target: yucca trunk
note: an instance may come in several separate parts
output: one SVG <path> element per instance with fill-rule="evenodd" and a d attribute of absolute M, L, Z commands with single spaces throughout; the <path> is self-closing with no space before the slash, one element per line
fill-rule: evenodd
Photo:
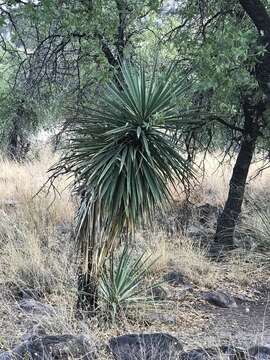
<path fill-rule="evenodd" d="M 78 277 L 78 292 L 77 305 L 77 309 L 80 313 L 80 311 L 87 312 L 88 315 L 93 315 L 96 313 L 98 306 L 98 280 L 92 276 L 91 276 L 90 272 L 88 273 L 83 273 L 81 271 Z"/>
<path fill-rule="evenodd" d="M 78 293 L 77 304 L 77 309 L 79 314 L 82 312 L 87 313 L 88 316 L 94 315 L 98 306 L 98 278 L 96 269 L 97 265 L 94 260 L 95 258 L 95 247 L 97 246 L 98 236 L 96 229 L 98 206 L 96 202 L 92 203 L 88 201 L 85 190 L 81 192 L 81 200 L 76 220 L 77 224 L 77 237 L 76 239 L 79 245 L 80 263 L 78 274 L 78 278 L 77 289 Z"/>

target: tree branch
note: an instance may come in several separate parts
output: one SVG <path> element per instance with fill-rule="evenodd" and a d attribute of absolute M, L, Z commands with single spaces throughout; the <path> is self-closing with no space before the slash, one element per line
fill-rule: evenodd
<path fill-rule="evenodd" d="M 269 104 L 270 100 L 270 16 L 268 13 L 266 8 L 261 0 L 239 0 L 239 2 L 254 24 L 258 30 L 260 43 L 264 46 L 266 51 L 261 55 L 257 62 L 255 69 L 255 76 L 262 90 L 266 96 Z"/>
<path fill-rule="evenodd" d="M 235 125 L 228 123 L 227 121 L 220 117 L 216 115 L 210 115 L 210 119 L 216 121 L 230 129 L 236 131 L 243 133 L 244 131 L 244 129 Z"/>
<path fill-rule="evenodd" d="M 240 3 L 245 11 L 251 19 L 252 21 L 255 25 L 258 31 L 262 36 L 266 35 L 266 36 L 270 37 L 270 17 L 264 5 L 261 0 L 239 0 Z"/>

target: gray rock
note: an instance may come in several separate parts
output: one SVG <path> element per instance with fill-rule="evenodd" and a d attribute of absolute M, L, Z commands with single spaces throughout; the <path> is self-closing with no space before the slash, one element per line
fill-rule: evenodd
<path fill-rule="evenodd" d="M 203 296 L 202 296 L 204 300 L 216 306 L 217 306 L 225 308 L 230 308 L 237 307 L 237 305 L 233 297 L 221 291 L 215 291 L 211 292 L 207 292 L 203 293 Z"/>
<path fill-rule="evenodd" d="M 89 343 L 89 342 L 84 336 L 62 335 L 55 336 L 49 335 L 40 337 L 34 336 L 23 342 L 10 351 L 0 354 L 0 360 L 20 360 L 24 359 L 35 360 L 71 359 L 79 359 L 90 360 L 97 359 L 96 354 L 96 349 L 94 345 Z"/>
<path fill-rule="evenodd" d="M 213 359 L 217 359 L 218 353 L 217 349 L 195 349 L 188 352 L 182 354 L 180 357 L 181 360 L 202 360 Z"/>
<path fill-rule="evenodd" d="M 269 360 L 270 358 L 270 345 L 266 344 L 268 345 L 257 345 L 249 349 L 248 352 L 249 355 L 252 360 Z"/>
<path fill-rule="evenodd" d="M 184 285 L 188 283 L 187 282 L 184 277 L 184 276 L 181 272 L 175 271 L 171 271 L 166 274 L 165 274 L 163 278 L 164 280 L 165 281 L 171 285 L 174 286 Z"/>
<path fill-rule="evenodd" d="M 168 334 L 164 333 L 154 333 L 150 334 L 131 334 L 115 337 L 110 339 L 109 343 L 109 347 L 113 355 L 116 360 L 145 360 L 176 359 L 180 355 L 183 350 L 182 344 L 174 337 Z"/>
<path fill-rule="evenodd" d="M 17 307 L 21 310 L 27 313 L 35 314 L 40 315 L 54 316 L 56 313 L 55 309 L 51 306 L 47 304 L 44 304 L 34 299 L 28 298 L 22 300 L 17 303 Z"/>
<path fill-rule="evenodd" d="M 174 301 L 181 301 L 186 298 L 187 294 L 193 291 L 192 287 L 186 286 L 184 286 L 184 287 L 180 289 L 178 288 L 173 288 L 172 291 L 169 292 L 168 299 Z"/>
<path fill-rule="evenodd" d="M 182 354 L 180 357 L 181 360 L 206 360 L 210 359 L 217 360 L 245 360 L 247 359 L 246 354 L 246 352 L 242 349 L 237 348 L 233 346 L 220 346 L 222 347 L 213 348 L 209 348 L 203 349 L 201 348 L 192 350 L 188 352 Z"/>
<path fill-rule="evenodd" d="M 157 286 L 152 288 L 147 291 L 147 296 L 151 297 L 155 300 L 158 301 L 162 301 L 166 299 L 168 295 L 167 294 L 166 290 L 162 287 L 161 286 Z"/>

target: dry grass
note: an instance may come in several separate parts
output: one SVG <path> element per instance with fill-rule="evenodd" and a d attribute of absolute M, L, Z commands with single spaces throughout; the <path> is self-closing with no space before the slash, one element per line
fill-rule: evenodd
<path fill-rule="evenodd" d="M 100 325 L 96 319 L 80 321 L 74 317 L 74 306 L 76 295 L 75 268 L 70 261 L 72 250 L 72 244 L 69 237 L 73 221 L 75 205 L 71 198 L 65 179 L 59 180 L 56 185 L 61 195 L 54 200 L 54 194 L 41 191 L 38 196 L 33 197 L 47 180 L 47 170 L 56 158 L 46 146 L 35 160 L 22 164 L 0 159 L 0 287 L 8 290 L 10 284 L 14 284 L 20 288 L 32 288 L 40 290 L 44 294 L 46 301 L 57 309 L 57 317 L 44 316 L 34 320 L 50 333 L 91 334 L 100 339 L 105 340 L 112 334 L 145 330 L 150 331 L 162 330 L 174 333 L 181 323 L 182 332 L 194 332 L 203 327 L 208 320 L 187 301 L 155 309 L 158 311 L 176 315 L 179 322 L 175 325 L 154 325 L 147 328 L 140 323 L 123 322 L 119 327 L 100 331 Z M 172 269 L 181 272 L 198 290 L 224 288 L 231 289 L 233 293 L 249 291 L 256 281 L 264 281 L 266 274 L 265 266 L 258 266 L 261 260 L 249 252 L 243 253 L 235 253 L 223 263 L 218 264 L 210 260 L 205 249 L 199 246 L 199 242 L 181 234 L 170 236 L 160 229 L 145 232 L 137 235 L 137 246 L 152 253 L 158 259 L 152 271 L 155 278 L 161 278 L 165 272 Z M 193 197 L 198 203 L 223 204 L 226 198 L 228 178 L 232 170 L 230 164 L 218 169 L 218 159 L 210 156 L 206 162 L 207 173 Z M 16 343 L 25 331 L 26 324 L 33 326 L 33 320 L 30 315 L 22 317 L 21 313 L 14 310 L 14 301 L 3 291 L 0 297 L 0 349 L 7 349 Z M 256 197 L 269 181 L 269 172 L 257 178 L 249 188 Z M 138 319 L 144 317 L 141 313 Z"/>
<path fill-rule="evenodd" d="M 146 248 L 149 253 L 153 254 L 153 257 L 157 259 L 152 270 L 153 274 L 161 274 L 172 269 L 181 273 L 190 281 L 197 286 L 215 288 L 220 278 L 220 273 L 216 263 L 212 262 L 207 255 L 207 250 L 199 246 L 199 243 L 182 235 L 175 237 L 169 237 L 165 234 L 159 231 L 148 236 Z"/>
<path fill-rule="evenodd" d="M 0 182 L 0 203 L 2 207 L 10 203 L 14 202 L 18 204 L 23 212 L 25 217 L 30 221 L 31 220 L 32 225 L 36 225 L 37 220 L 41 221 L 40 225 L 44 227 L 45 223 L 41 223 L 46 220 L 48 223 L 54 225 L 61 222 L 68 222 L 72 221 L 74 208 L 73 204 L 70 200 L 70 192 L 66 189 L 67 183 L 62 179 L 56 183 L 57 188 L 61 196 L 57 198 L 57 201 L 52 202 L 54 198 L 54 194 L 50 192 L 47 196 L 46 190 L 42 191 L 39 196 L 33 197 L 41 188 L 48 178 L 48 169 L 57 159 L 47 145 L 41 152 L 37 160 L 26 162 L 22 164 L 2 158 L 0 162 L 0 169 L 1 173 Z"/>
<path fill-rule="evenodd" d="M 57 187 L 61 195 L 54 200 L 54 195 L 51 191 L 48 195 L 45 190 L 33 197 L 45 182 L 48 176 L 47 171 L 56 158 L 47 147 L 39 155 L 39 159 L 22 164 L 8 161 L 4 159 L 0 162 L 0 205 L 1 209 L 0 228 L 1 258 L 0 267 L 5 268 L 0 277 L 0 281 L 14 282 L 22 281 L 29 286 L 46 288 L 55 287 L 58 279 L 63 280 L 66 276 L 65 268 L 69 262 L 68 258 L 70 243 L 66 238 L 59 235 L 61 231 L 67 229 L 67 233 L 73 220 L 74 212 L 74 205 L 72 201 L 64 179 L 58 180 Z M 154 271 L 160 274 L 169 269 L 174 268 L 181 272 L 195 284 L 204 287 L 215 288 L 221 279 L 221 272 L 216 263 L 211 262 L 207 256 L 206 250 L 198 246 L 198 242 L 190 239 L 182 235 L 170 237 L 158 229 L 155 233 L 145 232 L 138 240 L 138 244 L 141 243 L 158 258 Z M 216 204 L 224 202 L 226 191 L 226 185 L 231 168 L 230 164 L 218 169 L 218 158 L 212 157 L 206 160 L 207 173 L 203 180 L 197 196 L 200 203 L 208 202 Z M 249 272 L 243 267 L 236 265 L 243 263 L 243 259 L 237 259 L 231 266 L 231 273 L 229 278 L 244 284 L 249 276 Z M 257 178 L 258 184 L 266 182 L 261 178 Z"/>
<path fill-rule="evenodd" d="M 222 158 L 223 154 L 217 153 L 213 153 L 212 155 L 208 155 L 205 160 L 203 165 L 201 156 L 198 156 L 196 163 L 202 171 L 205 170 L 204 174 L 201 178 L 200 184 L 197 189 L 196 194 L 198 202 L 206 203 L 207 202 L 214 205 L 221 205 L 223 206 L 227 198 L 229 181 L 232 174 L 235 158 L 228 159 L 221 164 L 220 162 Z M 270 168 L 268 168 L 262 172 L 258 172 L 265 164 L 261 161 L 253 163 L 250 169 L 248 183 L 248 190 L 254 194 L 263 193 L 266 191 L 269 195 Z"/>
<path fill-rule="evenodd" d="M 209 258 L 206 248 L 200 247 L 198 241 L 181 235 L 177 237 L 169 237 L 160 231 L 148 235 L 146 244 L 142 247 L 157 260 L 151 272 L 156 278 L 161 278 L 163 274 L 171 270 L 178 271 L 190 282 L 196 287 L 200 289 L 220 289 L 227 290 L 236 294 L 238 291 L 249 294 L 252 288 L 258 283 L 268 283 L 269 271 L 269 262 L 266 255 L 240 249 L 231 253 L 223 262 L 217 263 Z"/>
<path fill-rule="evenodd" d="M 64 181 L 57 184 L 61 196 L 54 199 L 54 194 L 43 191 L 38 195 L 34 196 L 41 188 L 47 179 L 47 170 L 54 160 L 52 155 L 48 148 L 41 155 L 39 160 L 22 164 L 5 160 L 0 161 L 0 172 L 2 176 L 0 180 L 0 240 L 1 248 L 0 252 L 1 260 L 0 265 L 1 269 L 0 282 L 15 282 L 28 287 L 47 289 L 53 288 L 59 279 L 65 274 L 64 270 L 68 263 L 66 251 L 70 248 L 68 243 L 63 247 L 57 241 L 59 230 L 63 230 L 73 222 L 74 206 L 68 190 L 64 189 L 66 185 Z M 68 242 L 67 238 L 62 240 Z"/>

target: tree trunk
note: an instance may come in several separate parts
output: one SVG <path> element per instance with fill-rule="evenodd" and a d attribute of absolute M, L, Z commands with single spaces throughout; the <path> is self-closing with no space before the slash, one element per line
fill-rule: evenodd
<path fill-rule="evenodd" d="M 267 9 L 262 0 L 239 0 L 241 5 L 257 29 L 258 33 L 258 43 L 264 46 L 266 51 L 263 54 L 258 60 L 253 74 L 258 82 L 260 87 L 260 88 L 266 97 L 269 105 L 270 99 L 270 36 L 270 15 Z"/>
<path fill-rule="evenodd" d="M 13 126 L 13 128 L 8 137 L 7 154 L 7 155 L 11 160 L 22 161 L 24 160 L 27 154 L 30 149 L 30 143 L 27 139 L 26 137 L 18 127 L 15 123 Z"/>
<path fill-rule="evenodd" d="M 255 151 L 257 137 L 259 136 L 259 130 L 265 126 L 263 123 L 263 113 L 269 108 L 270 100 L 270 88 L 269 84 L 270 80 L 270 17 L 262 0 L 238 0 L 242 7 L 257 29 L 258 33 L 258 42 L 265 46 L 265 53 L 259 58 L 255 67 L 255 71 L 251 69 L 251 74 L 255 77 L 264 96 L 254 104 L 251 98 L 246 96 L 244 100 L 243 107 L 245 120 L 244 125 L 244 131 L 240 149 L 232 175 L 228 197 L 223 212 L 218 220 L 217 229 L 215 238 L 214 249 L 219 251 L 223 248 L 230 249 L 234 247 L 234 235 L 236 222 L 241 212 L 245 189 L 246 182 L 253 155 Z"/>
<path fill-rule="evenodd" d="M 15 125 L 14 127 L 10 134 L 9 135 L 9 140 L 7 148 L 7 153 L 9 158 L 13 160 L 17 160 L 18 158 L 18 139 L 17 128 Z"/>
<path fill-rule="evenodd" d="M 214 244 L 213 248 L 214 252 L 219 252 L 223 250 L 231 250 L 234 246 L 234 240 L 235 226 L 240 214 L 244 197 L 246 183 L 251 163 L 255 150 L 257 138 L 259 134 L 259 123 L 264 107 L 263 103 L 252 104 L 252 100 L 246 96 L 243 106 L 245 120 L 244 125 L 244 132 L 239 151 L 230 182 L 228 197 L 223 211 L 218 220 Z"/>

